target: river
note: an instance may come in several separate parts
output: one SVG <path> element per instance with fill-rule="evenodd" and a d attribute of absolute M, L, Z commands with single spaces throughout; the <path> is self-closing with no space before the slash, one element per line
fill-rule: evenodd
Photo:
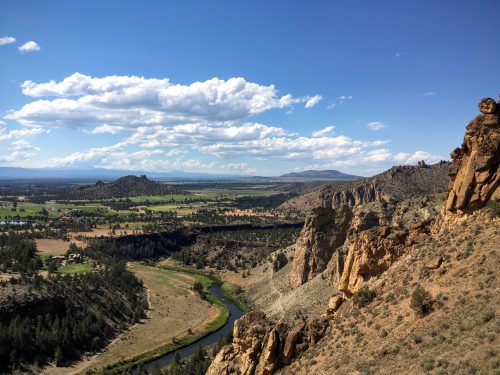
<path fill-rule="evenodd" d="M 230 316 L 226 324 L 221 328 L 219 330 L 208 335 L 196 342 L 170 353 L 148 363 L 144 366 L 147 371 L 151 372 L 155 366 L 164 367 L 172 363 L 176 354 L 179 353 L 181 359 L 188 357 L 198 351 L 199 346 L 205 347 L 217 343 L 219 339 L 227 334 L 227 332 L 232 331 L 235 320 L 239 319 L 243 314 L 236 304 L 224 298 L 220 285 L 214 283 L 210 288 L 209 291 L 222 301 L 228 308 L 230 312 Z"/>

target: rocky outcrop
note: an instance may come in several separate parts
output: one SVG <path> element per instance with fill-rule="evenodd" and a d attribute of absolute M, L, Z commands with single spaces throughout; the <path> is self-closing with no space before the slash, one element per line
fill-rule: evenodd
<path fill-rule="evenodd" d="M 272 374 L 277 370 L 287 364 L 310 346 L 318 342 L 325 334 L 329 319 L 327 316 L 315 319 L 307 322 L 303 320 L 292 326 L 282 323 L 276 325 L 269 321 L 263 312 L 251 312 L 235 322 L 233 333 L 233 343 L 223 347 L 216 357 L 207 371 L 207 375 L 237 374 L 246 375 L 267 375 Z"/>
<path fill-rule="evenodd" d="M 387 226 L 374 227 L 356 234 L 346 242 L 347 252 L 347 257 L 343 266 L 343 271 L 337 288 L 349 296 L 358 290 L 362 284 L 370 278 L 379 275 L 385 271 L 414 244 L 424 241 L 428 236 L 430 231 L 429 227 L 431 222 L 430 221 L 415 225 L 407 229 L 403 229 Z"/>
<path fill-rule="evenodd" d="M 467 126 L 462 146 L 451 153 L 452 163 L 449 172 L 450 179 L 448 196 L 446 202 L 446 211 L 455 212 L 464 212 L 469 213 L 484 206 L 488 200 L 500 200 L 500 175 L 499 171 L 500 159 L 500 116 L 499 111 L 500 107 L 492 98 L 484 98 L 479 104 L 481 114 L 471 121 Z"/>
<path fill-rule="evenodd" d="M 337 311 L 340 307 L 344 301 L 344 299 L 340 296 L 334 296 L 329 300 L 327 312 L 329 313 L 333 313 Z"/>
<path fill-rule="evenodd" d="M 292 271 L 290 277 L 290 282 L 293 287 L 297 287 L 310 280 L 319 273 L 325 270 L 333 255 L 336 249 L 344 244 L 353 216 L 352 212 L 348 206 L 344 206 L 337 210 L 322 207 L 316 208 L 307 217 L 303 228 L 301 234 L 296 243 Z"/>

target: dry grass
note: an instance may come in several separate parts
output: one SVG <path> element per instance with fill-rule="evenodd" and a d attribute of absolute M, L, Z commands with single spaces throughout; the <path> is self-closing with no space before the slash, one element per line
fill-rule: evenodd
<path fill-rule="evenodd" d="M 60 255 L 65 254 L 69 247 L 70 242 L 58 239 L 35 239 L 36 244 L 39 252 L 45 254 L 56 255 Z"/>

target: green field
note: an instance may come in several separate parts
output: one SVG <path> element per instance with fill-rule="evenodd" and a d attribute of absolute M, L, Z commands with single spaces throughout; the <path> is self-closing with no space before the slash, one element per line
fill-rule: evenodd
<path fill-rule="evenodd" d="M 175 194 L 171 195 L 149 196 L 139 196 L 129 198 L 133 202 L 141 203 L 142 202 L 162 202 L 171 200 L 175 201 L 180 202 L 187 200 L 205 200 L 213 197 L 206 194 L 195 195 L 195 194 Z"/>
<path fill-rule="evenodd" d="M 249 185 L 242 184 L 237 187 L 232 188 L 228 187 L 189 189 L 187 194 L 157 195 L 159 196 L 138 196 L 129 198 L 132 203 L 140 206 L 146 202 L 152 205 L 145 208 L 156 213 L 176 211 L 179 215 L 186 215 L 197 210 L 204 204 L 215 201 L 229 201 L 243 197 L 258 197 L 271 195 L 279 193 L 273 190 L 271 185 L 267 186 L 247 184 Z M 39 215 L 44 208 L 48 211 L 49 218 L 57 218 L 62 214 L 76 210 L 91 214 L 97 214 L 102 217 L 115 216 L 125 216 L 129 214 L 137 214 L 132 211 L 124 210 L 116 211 L 105 205 L 109 198 L 98 201 L 72 200 L 67 203 L 57 203 L 54 201 L 48 201 L 44 204 L 40 204 L 27 202 L 18 202 L 17 211 L 12 211 L 12 202 L 0 201 L 0 220 L 5 220 L 9 217 L 18 217 L 23 218 Z M 114 200 L 118 202 L 126 200 L 122 198 Z"/>
<path fill-rule="evenodd" d="M 44 207 L 47 210 L 50 218 L 56 218 L 60 216 L 62 212 L 65 212 L 73 210 L 81 210 L 87 212 L 96 212 L 100 210 L 111 211 L 106 207 L 99 204 L 78 205 L 74 204 L 57 204 L 55 203 L 43 204 L 24 202 L 19 202 L 16 211 L 11 210 L 13 204 L 6 204 L 3 201 L 0 207 L 0 219 L 5 219 L 6 217 L 13 216 L 26 217 L 39 215 Z"/>
<path fill-rule="evenodd" d="M 165 285 L 174 290 L 177 295 L 184 296 L 189 295 L 185 287 L 186 281 L 179 273 L 174 271 L 162 268 L 157 268 L 134 262 L 130 264 L 129 269 L 133 270 L 134 272 L 142 274 L 147 274 L 150 282 L 156 285 Z"/>
<path fill-rule="evenodd" d="M 2 202 L 0 206 L 0 219 L 4 219 L 10 216 L 16 216 L 23 217 L 34 216 L 40 213 L 44 205 L 40 204 L 24 202 L 19 202 L 17 206 L 17 211 L 12 211 L 12 204 L 6 204 L 6 202 Z M 59 216 L 59 213 L 49 212 L 49 216 L 55 217 Z"/>
<path fill-rule="evenodd" d="M 74 264 L 69 264 L 64 267 L 60 267 L 58 270 L 58 273 L 63 274 L 77 274 L 91 272 L 93 271 L 93 269 L 90 265 L 86 263 L 82 263 L 76 264 L 72 263 Z"/>
<path fill-rule="evenodd" d="M 67 265 L 64 267 L 59 267 L 57 272 L 61 274 L 77 274 L 91 272 L 94 270 L 89 264 L 85 263 L 72 263 Z M 38 256 L 42 260 L 43 264 L 43 269 L 46 270 L 47 268 L 49 258 L 56 255 L 63 255 L 63 253 L 40 253 L 39 251 Z"/>
<path fill-rule="evenodd" d="M 240 189 L 234 188 L 236 189 L 212 189 L 194 190 L 190 190 L 191 193 L 196 194 L 206 195 L 213 198 L 226 198 L 233 199 L 239 197 L 244 197 L 255 196 L 253 197 L 262 196 L 267 196 L 272 195 L 278 193 L 271 190 L 264 190 L 250 189 L 246 188 L 244 189 Z"/>

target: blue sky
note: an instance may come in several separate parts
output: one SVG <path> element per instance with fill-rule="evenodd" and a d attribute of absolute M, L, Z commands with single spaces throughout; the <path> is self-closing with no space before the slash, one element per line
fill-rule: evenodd
<path fill-rule="evenodd" d="M 478 113 L 476 103 L 484 96 L 498 97 L 500 85 L 500 44 L 496 41 L 500 19 L 500 4 L 494 0 L 468 1 L 210 1 L 3 1 L 0 8 L 0 166 L 103 168 L 273 175 L 306 169 L 333 169 L 369 176 L 393 165 L 447 159 L 450 151 L 461 143 L 466 123 Z"/>

